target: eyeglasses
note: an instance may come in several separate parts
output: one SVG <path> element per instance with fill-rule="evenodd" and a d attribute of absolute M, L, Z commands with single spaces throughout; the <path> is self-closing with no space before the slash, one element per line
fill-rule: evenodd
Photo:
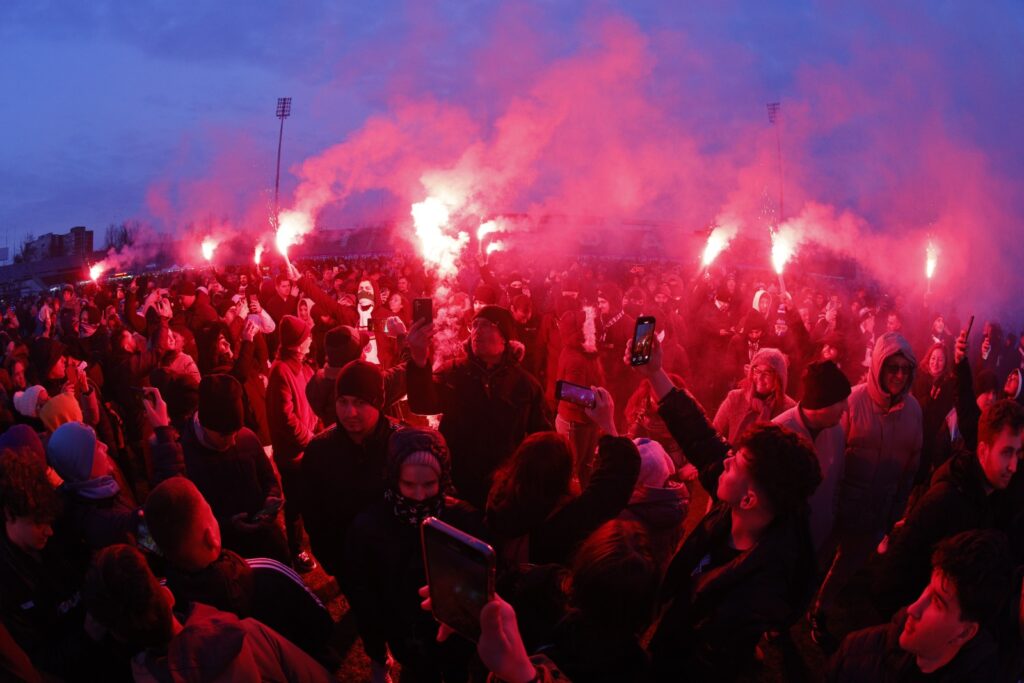
<path fill-rule="evenodd" d="M 895 375 L 901 374 L 905 375 L 909 375 L 912 373 L 914 366 L 908 363 L 887 363 L 883 366 L 883 370 L 888 373 Z"/>

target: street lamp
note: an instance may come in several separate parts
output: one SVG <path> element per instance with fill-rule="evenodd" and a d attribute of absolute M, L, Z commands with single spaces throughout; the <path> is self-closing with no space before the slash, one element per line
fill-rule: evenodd
<path fill-rule="evenodd" d="M 282 145 L 284 120 L 291 114 L 291 97 L 277 98 L 276 116 L 280 119 L 279 140 L 277 155 L 277 161 L 275 181 L 274 206 L 274 223 L 276 227 L 278 218 L 279 206 L 278 202 L 280 173 L 281 149 Z"/>

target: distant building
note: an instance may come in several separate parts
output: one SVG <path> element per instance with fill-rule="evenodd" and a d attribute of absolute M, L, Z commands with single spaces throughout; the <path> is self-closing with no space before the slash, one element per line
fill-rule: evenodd
<path fill-rule="evenodd" d="M 77 226 L 71 229 L 66 235 L 50 233 L 45 234 L 30 242 L 25 243 L 22 256 L 23 262 L 37 262 L 53 258 L 60 258 L 74 256 L 86 257 L 91 255 L 93 251 L 93 231 L 81 226 Z"/>

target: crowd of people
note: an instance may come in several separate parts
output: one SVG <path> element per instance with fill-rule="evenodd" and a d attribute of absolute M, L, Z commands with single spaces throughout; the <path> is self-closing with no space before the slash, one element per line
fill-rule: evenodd
<path fill-rule="evenodd" d="M 0 496 L 6 526 L 0 544 L 0 668 L 13 680 L 331 680 L 342 671 L 334 618 L 304 578 L 319 565 L 337 584 L 355 618 L 373 681 L 610 681 L 755 679 L 770 648 L 792 651 L 784 677 L 809 676 L 791 632 L 805 625 L 835 681 L 1017 681 L 1024 673 L 1024 476 L 1018 473 L 1024 435 L 1024 338 L 980 318 L 973 335 L 957 312 L 882 294 L 877 287 L 789 274 L 790 290 L 763 272 L 726 270 L 694 276 L 679 265 L 581 261 L 551 270 L 504 253 L 497 265 L 467 258 L 456 275 L 443 279 L 415 257 L 401 255 L 147 274 L 116 280 L 65 285 L 59 292 L 7 302 L 0 326 Z M 431 516 L 492 545 L 497 555 L 497 593 L 482 611 L 479 643 L 449 634 L 431 617 L 419 526 Z M 845 634 L 832 627 L 844 593 L 855 583 L 874 622 Z M 648 364 L 629 362 L 635 322 L 653 315 L 656 334 Z M 593 389 L 594 402 L 583 405 L 555 398 L 559 379 Z M 414 318 L 413 301 L 433 297 L 433 318 Z"/>

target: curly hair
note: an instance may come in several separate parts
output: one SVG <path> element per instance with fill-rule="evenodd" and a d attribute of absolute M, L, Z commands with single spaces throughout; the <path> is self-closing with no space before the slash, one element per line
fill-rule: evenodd
<path fill-rule="evenodd" d="M 555 432 L 546 431 L 532 434 L 523 441 L 509 459 L 495 474 L 487 505 L 488 509 L 497 507 L 517 510 L 536 524 L 541 523 L 564 497 L 570 494 L 574 460 L 572 448 L 566 437 Z"/>
<path fill-rule="evenodd" d="M 973 530 L 963 532 L 942 541 L 936 546 L 932 556 L 932 566 L 954 585 L 962 621 L 971 621 L 983 624 L 996 617 L 1010 594 L 1013 574 L 1009 546 L 1006 536 L 1000 532 L 991 530 Z"/>
<path fill-rule="evenodd" d="M 26 450 L 13 450 L 9 449 L 0 454 L 0 504 L 7 518 L 31 517 L 39 521 L 52 521 L 61 513 L 61 501 L 57 492 L 47 479 L 45 468 L 39 460 Z"/>
<path fill-rule="evenodd" d="M 764 492 L 773 511 L 780 516 L 808 513 L 808 499 L 816 490 L 822 479 L 820 465 L 811 445 L 805 438 L 786 428 L 771 423 L 759 423 L 752 426 L 742 435 L 737 444 L 737 449 L 744 448 L 748 451 L 748 469 L 751 476 Z"/>

